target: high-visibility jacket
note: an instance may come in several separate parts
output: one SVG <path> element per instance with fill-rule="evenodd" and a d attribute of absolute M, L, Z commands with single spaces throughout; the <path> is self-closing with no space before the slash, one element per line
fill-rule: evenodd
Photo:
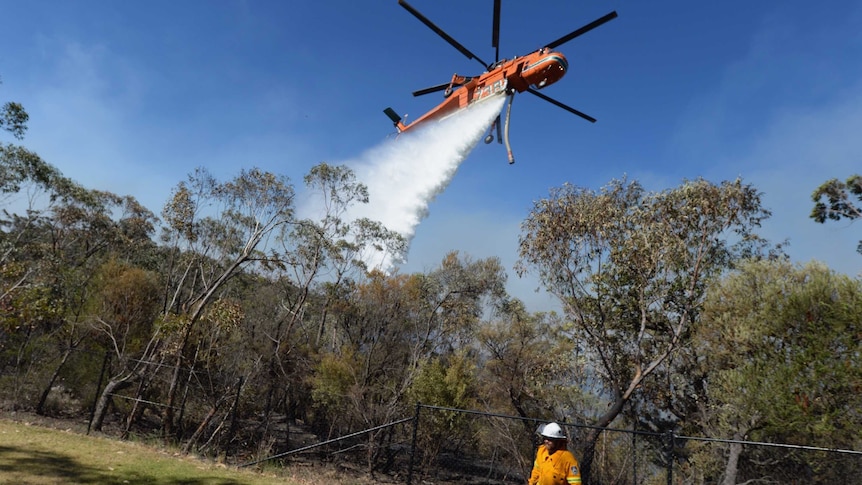
<path fill-rule="evenodd" d="M 573 454 L 567 450 L 563 449 L 557 450 L 553 453 L 549 455 L 547 449 L 544 444 L 538 447 L 536 457 L 529 482 L 530 485 L 581 485 L 581 479 L 579 465 Z"/>

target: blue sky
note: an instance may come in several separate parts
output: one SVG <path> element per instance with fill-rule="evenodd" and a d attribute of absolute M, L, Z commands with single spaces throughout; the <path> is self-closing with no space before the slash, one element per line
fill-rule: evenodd
<path fill-rule="evenodd" d="M 764 193 L 764 204 L 774 213 L 762 233 L 774 241 L 790 239 L 789 253 L 796 262 L 818 259 L 853 276 L 862 271 L 862 257 L 855 252 L 860 227 L 842 223 L 819 225 L 808 219 L 811 192 L 829 177 L 845 178 L 862 170 L 862 1 L 700 2 L 685 1 L 502 0 L 501 58 L 525 54 L 614 9 L 617 19 L 558 48 L 570 60 L 567 76 L 542 92 L 599 119 L 593 125 L 532 96 L 515 96 L 511 131 L 516 164 L 509 166 L 502 145 L 479 145 L 460 167 L 449 187 L 430 204 L 428 217 L 419 225 L 403 272 L 434 268 L 448 250 L 458 249 L 474 258 L 498 256 L 509 269 L 515 263 L 519 226 L 534 202 L 565 182 L 598 189 L 614 178 L 630 177 L 654 191 L 677 186 L 686 178 L 704 177 L 714 182 L 741 177 Z M 87 187 L 133 195 L 158 215 L 173 186 L 195 168 L 204 165 L 223 180 L 253 166 L 288 175 L 300 186 L 303 175 L 316 163 L 349 161 L 386 140 L 393 127 L 381 110 L 388 106 L 415 119 L 440 101 L 439 93 L 413 99 L 411 91 L 448 81 L 453 73 L 472 75 L 482 72 L 478 62 L 467 60 L 392 0 L 268 1 L 0 1 L 4 24 L 0 32 L 0 101 L 20 101 L 32 116 L 25 145 Z M 411 0 L 411 4 L 482 59 L 491 60 L 491 0 Z M 532 292 L 535 281 L 519 281 L 512 271 L 510 290 L 539 310 L 546 304 Z"/>

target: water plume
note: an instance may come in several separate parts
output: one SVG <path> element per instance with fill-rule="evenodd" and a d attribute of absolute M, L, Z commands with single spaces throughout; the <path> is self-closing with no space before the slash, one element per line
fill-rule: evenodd
<path fill-rule="evenodd" d="M 363 217 L 379 221 L 389 229 L 398 232 L 409 241 L 413 238 L 417 225 L 429 214 L 429 205 L 450 183 L 458 168 L 483 136 L 494 119 L 501 111 L 506 96 L 499 96 L 469 107 L 440 122 L 432 122 L 416 131 L 412 130 L 369 150 L 358 159 L 345 163 L 355 171 L 358 180 L 365 184 L 369 191 L 369 203 L 353 207 L 345 217 L 347 221 Z M 376 252 L 365 261 L 369 267 L 389 271 L 396 262 L 392 255 Z"/>

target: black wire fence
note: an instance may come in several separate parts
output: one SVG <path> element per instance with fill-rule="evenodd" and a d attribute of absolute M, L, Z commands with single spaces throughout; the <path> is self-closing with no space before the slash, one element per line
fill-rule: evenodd
<path fill-rule="evenodd" d="M 325 460 L 366 461 L 367 473 L 382 483 L 433 484 L 479 484 L 490 485 L 523 484 L 527 482 L 538 442 L 535 430 L 544 420 L 417 404 L 415 415 L 338 438 L 304 446 L 290 451 L 240 464 L 242 468 L 278 459 L 283 466 L 290 466 L 293 459 L 312 453 Z M 862 451 L 798 445 L 685 436 L 671 432 L 657 433 L 632 429 L 602 428 L 594 449 L 589 485 L 674 485 L 732 483 L 821 484 L 846 485 L 862 483 Z M 582 446 L 587 433 L 600 428 L 571 423 L 559 423 L 566 429 L 570 450 L 581 460 L 585 451 Z"/>
<path fill-rule="evenodd" d="M 547 420 L 420 404 L 416 405 L 414 414 L 372 426 L 347 423 L 336 429 L 325 424 L 311 429 L 289 414 L 262 413 L 260 403 L 248 403 L 239 399 L 247 386 L 239 373 L 229 375 L 211 390 L 206 386 L 213 378 L 204 369 L 182 368 L 180 380 L 195 392 L 183 392 L 173 407 L 179 422 L 178 441 L 187 449 L 222 458 L 240 467 L 332 464 L 381 483 L 434 484 L 526 484 L 538 444 L 536 428 Z M 847 449 L 690 436 L 670 432 L 660 433 L 634 428 L 598 428 L 578 423 L 561 422 L 569 438 L 569 448 L 583 464 L 590 460 L 589 485 L 813 484 L 862 485 L 862 437 L 862 432 Z M 111 392 L 114 424 L 124 435 L 155 432 L 165 406 L 164 395 L 148 391 L 142 383 Z M 98 381 L 84 387 L 92 425 L 96 402 L 109 378 L 110 354 L 77 351 L 78 355 L 87 355 L 89 360 L 70 361 L 70 369 L 88 365 L 95 371 L 101 363 Z M 151 378 L 163 380 L 152 388 L 166 389 L 169 366 L 161 362 L 138 362 L 158 371 Z M 42 381 L 38 379 L 18 379 L 19 383 L 0 393 L 8 398 L 19 398 L 24 384 Z M 584 448 L 589 433 L 601 432 L 591 451 Z M 81 384 L 94 374 L 86 372 L 77 383 Z M 34 386 L 28 393 L 38 398 L 38 389 Z"/>
<path fill-rule="evenodd" d="M 242 467 L 271 463 L 286 466 L 297 463 L 332 463 L 372 477 L 379 483 L 438 484 L 483 484 L 490 485 L 523 484 L 527 482 L 539 440 L 535 429 L 546 420 L 435 406 L 417 403 L 414 415 L 330 439 L 318 440 L 314 434 L 304 432 L 302 441 L 293 436 L 285 417 L 279 426 L 274 419 L 266 426 L 281 427 L 285 436 L 276 447 L 258 446 L 260 457 L 250 461 L 248 453 L 237 452 L 232 458 Z M 612 485 L 791 484 L 862 485 L 862 451 L 791 444 L 686 436 L 672 432 L 658 433 L 640 429 L 600 428 L 583 424 L 560 422 L 569 438 L 569 448 L 583 465 L 587 454 L 592 455 L 588 485 Z M 220 421 L 213 421 L 203 433 L 211 439 L 229 428 L 232 442 L 247 433 L 240 428 L 253 429 L 262 425 L 253 419 L 243 419 L 239 398 L 244 380 L 240 376 L 227 400 L 232 402 Z M 131 410 L 138 404 L 160 409 L 166 404 L 148 400 L 130 388 L 125 392 L 112 393 L 112 397 L 130 403 Z M 94 395 L 91 413 L 102 387 L 109 361 L 106 353 Z M 585 448 L 588 433 L 601 431 L 590 454 Z M 190 368 L 184 371 L 190 378 L 207 372 Z M 177 411 L 181 414 L 188 403 L 183 398 Z M 254 443 L 257 435 L 253 433 L 243 440 Z M 124 427 L 127 435 L 131 429 L 130 418 Z M 862 448 L 861 434 L 854 447 Z"/>

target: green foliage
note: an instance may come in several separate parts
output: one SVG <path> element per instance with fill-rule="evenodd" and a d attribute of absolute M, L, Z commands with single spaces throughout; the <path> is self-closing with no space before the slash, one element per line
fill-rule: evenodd
<path fill-rule="evenodd" d="M 860 392 L 862 383 L 862 283 L 814 263 L 799 268 L 784 261 L 751 261 L 711 286 L 696 337 L 703 366 L 709 371 L 708 402 L 702 414 L 706 432 L 713 435 L 838 448 L 858 447 L 858 430 L 862 425 Z M 757 465 L 784 452 L 764 453 L 759 456 L 750 456 L 739 465 L 742 476 L 756 476 L 763 472 Z"/>
<path fill-rule="evenodd" d="M 346 166 L 333 166 L 323 162 L 312 168 L 304 178 L 304 182 L 309 189 L 320 191 L 326 204 L 343 210 L 355 202 L 362 203 L 367 203 L 369 199 L 367 187 L 356 181 L 354 172 Z M 332 216 L 337 217 L 343 215 L 340 211 L 336 211 Z"/>
<path fill-rule="evenodd" d="M 811 196 L 815 204 L 810 217 L 820 224 L 830 220 L 837 220 L 846 219 L 852 221 L 862 217 L 862 176 L 857 174 L 851 176 L 844 182 L 834 179 L 830 179 L 817 188 Z M 862 253 L 862 240 L 857 247 L 857 252 Z"/>
<path fill-rule="evenodd" d="M 319 211 L 313 218 L 304 220 L 282 235 L 283 242 L 293 247 L 282 262 L 284 267 L 290 267 L 301 285 L 305 280 L 317 276 L 320 271 L 332 272 L 336 283 L 351 274 L 362 273 L 376 268 L 367 268 L 366 255 L 382 253 L 396 261 L 402 260 L 408 246 L 401 235 L 386 228 L 378 222 L 363 218 L 352 220 L 345 219 L 347 213 L 355 204 L 368 204 L 368 191 L 366 186 L 356 180 L 355 174 L 348 166 L 336 166 L 320 163 L 311 169 L 303 179 L 308 190 L 313 196 L 311 205 Z"/>
<path fill-rule="evenodd" d="M 312 397 L 319 406 L 335 414 L 343 410 L 343 407 L 349 399 L 352 391 L 357 381 L 356 371 L 361 368 L 357 354 L 348 347 L 344 347 L 339 354 L 331 353 L 325 354 L 317 365 L 311 377 L 312 389 Z"/>
<path fill-rule="evenodd" d="M 193 325 L 201 316 L 206 307 L 215 300 L 227 281 L 244 267 L 256 262 L 266 262 L 269 258 L 261 247 L 264 240 L 292 222 L 294 190 L 288 179 L 259 169 L 242 170 L 239 175 L 227 182 L 219 182 L 205 169 L 199 168 L 175 188 L 162 213 L 165 223 L 161 239 L 172 251 L 174 258 L 170 266 L 169 284 L 173 289 L 173 300 L 167 304 L 171 312 L 189 314 L 189 323 Z"/>
<path fill-rule="evenodd" d="M 409 401 L 419 402 L 424 404 L 461 409 L 472 409 L 475 405 L 475 362 L 462 352 L 445 359 L 435 358 L 421 366 L 418 370 L 417 374 L 408 391 Z M 451 422 L 452 416 L 447 418 Z"/>
<path fill-rule="evenodd" d="M 596 403 L 585 396 L 587 372 L 584 366 L 584 357 L 576 346 L 571 331 L 571 326 L 560 320 L 556 314 L 528 314 L 519 300 L 508 301 L 497 316 L 481 326 L 477 337 L 485 356 L 479 372 L 483 395 L 497 409 L 524 417 L 539 417 L 551 420 L 576 421 L 588 416 Z M 528 437 L 532 438 L 534 426 L 530 425 L 526 431 Z"/>
<path fill-rule="evenodd" d="M 10 132 L 16 139 L 22 139 L 27 129 L 27 124 L 29 116 L 21 104 L 13 102 L 7 102 L 2 107 L 2 111 L 0 111 L 0 129 Z"/>
<path fill-rule="evenodd" d="M 106 337 L 110 348 L 121 354 L 129 353 L 136 354 L 146 345 L 153 334 L 153 325 L 160 310 L 160 286 L 158 278 L 155 274 L 113 259 L 103 264 L 96 273 L 92 286 L 91 295 L 92 326 Z"/>
<path fill-rule="evenodd" d="M 21 188 L 21 184 L 25 182 L 32 182 L 46 189 L 54 188 L 56 182 L 63 180 L 55 168 L 42 160 L 39 156 L 23 147 L 10 144 L 0 145 L 0 189 L 0 193 L 17 193 Z"/>
<path fill-rule="evenodd" d="M 237 328 L 244 318 L 244 313 L 240 303 L 228 298 L 220 298 L 208 307 L 202 319 L 209 324 L 209 329 L 218 329 L 224 331 L 231 331 Z"/>
<path fill-rule="evenodd" d="M 49 192 L 52 200 L 58 196 L 70 196 L 81 190 L 79 186 L 70 180 L 62 176 L 56 168 L 42 160 L 39 156 L 23 147 L 12 144 L 0 144 L 0 194 L 13 193 L 20 191 L 22 183 L 32 183 Z M 0 109 L 0 130 L 9 132 L 18 140 L 23 139 L 29 119 L 29 115 L 21 104 L 14 102 L 7 102 Z"/>
<path fill-rule="evenodd" d="M 194 218 L 197 211 L 195 202 L 192 199 L 190 191 L 185 182 L 181 182 L 174 190 L 170 199 L 163 208 L 162 215 L 167 226 L 179 236 L 183 237 L 192 243 L 196 242 L 197 236 L 194 227 Z"/>
<path fill-rule="evenodd" d="M 0 295 L 0 331 L 12 333 L 22 330 L 28 331 L 37 326 L 54 321 L 62 315 L 64 307 L 61 301 L 56 298 L 49 286 L 37 284 L 28 284 L 26 285 L 17 285 L 13 288 L 8 286 L 4 288 L 5 292 Z M 28 270 L 24 263 L 13 261 L 0 265 L 0 282 L 14 285 L 14 282 L 27 280 Z"/>
<path fill-rule="evenodd" d="M 562 300 L 566 312 L 597 359 L 593 364 L 600 370 L 607 390 L 623 399 L 676 348 L 697 313 L 707 279 L 728 267 L 736 257 L 756 249 L 759 240 L 752 232 L 769 213 L 760 206 L 759 193 L 737 180 L 716 185 L 703 180 L 696 180 L 657 194 L 647 194 L 636 182 L 614 181 L 599 193 L 566 185 L 552 193 L 551 198 L 538 201 L 522 228 L 520 271 L 536 270 L 547 289 Z M 735 241 L 727 241 L 727 236 L 736 234 Z"/>
<path fill-rule="evenodd" d="M 472 409 L 476 407 L 475 390 L 475 363 L 466 355 L 462 353 L 445 359 L 435 358 L 425 362 L 420 367 L 408 393 L 408 400 L 428 405 L 458 409 Z M 471 420 L 467 414 L 446 410 L 436 410 L 421 417 L 421 434 L 418 438 L 419 446 L 430 460 L 436 457 L 440 449 L 445 445 L 452 449 L 457 449 L 465 443 L 471 443 L 474 447 L 476 443 L 471 437 L 474 431 Z"/>
<path fill-rule="evenodd" d="M 824 223 L 827 219 L 838 220 L 845 218 L 853 220 L 862 217 L 862 208 L 855 206 L 852 200 L 853 196 L 862 203 L 862 175 L 851 175 L 845 182 L 834 179 L 830 179 L 817 188 L 811 196 L 815 204 L 810 217 L 819 223 Z M 822 201 L 825 197 L 826 202 Z"/>
<path fill-rule="evenodd" d="M 743 255 L 760 254 L 767 246 L 754 231 L 770 213 L 761 206 L 759 192 L 738 180 L 717 185 L 700 179 L 651 195 L 637 183 L 615 180 L 598 192 L 566 185 L 552 191 L 550 198 L 538 200 L 522 227 L 518 272 L 535 271 L 547 290 L 562 301 L 566 316 L 576 328 L 575 337 L 585 346 L 585 354 L 600 386 L 596 393 L 610 397 L 610 405 L 594 424 L 607 427 L 619 414 L 636 392 L 647 401 L 642 409 L 653 410 L 651 419 L 656 425 L 670 417 L 685 418 L 691 388 L 698 384 L 684 381 L 691 361 L 678 350 L 687 344 L 692 323 L 697 320 L 708 279 L 726 270 Z M 583 468 L 588 476 L 592 458 L 590 450 L 599 433 L 588 436 Z"/>

